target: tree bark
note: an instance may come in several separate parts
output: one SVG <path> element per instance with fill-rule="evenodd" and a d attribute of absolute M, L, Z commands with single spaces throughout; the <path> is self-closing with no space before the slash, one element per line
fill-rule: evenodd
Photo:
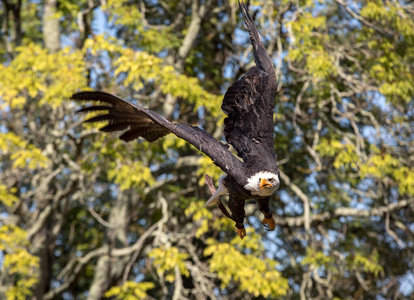
<path fill-rule="evenodd" d="M 57 7 L 58 1 L 56 0 L 46 0 L 45 3 L 43 18 L 43 35 L 45 46 L 50 52 L 54 53 L 60 50 L 61 46 L 60 39 L 60 23 L 59 19 L 56 15 L 57 11 Z"/>
<path fill-rule="evenodd" d="M 108 222 L 111 224 L 111 228 L 107 228 L 107 240 L 106 242 L 109 246 L 108 254 L 100 257 L 97 263 L 94 274 L 95 274 L 89 290 L 88 300 L 95 300 L 102 299 L 105 292 L 112 286 L 114 282 L 118 281 L 122 276 L 130 257 L 111 257 L 111 250 L 115 248 L 123 248 L 128 246 L 126 231 L 126 227 L 129 222 L 131 207 L 134 207 L 134 203 L 139 197 L 135 196 L 131 196 L 131 192 L 127 191 L 123 191 L 117 199 L 117 201 L 111 210 Z"/>

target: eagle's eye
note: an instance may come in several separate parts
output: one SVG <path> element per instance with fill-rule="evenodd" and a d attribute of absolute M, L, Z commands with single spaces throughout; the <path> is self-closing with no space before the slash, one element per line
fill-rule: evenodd
<path fill-rule="evenodd" d="M 269 180 L 272 184 L 274 182 L 274 178 L 270 178 Z"/>

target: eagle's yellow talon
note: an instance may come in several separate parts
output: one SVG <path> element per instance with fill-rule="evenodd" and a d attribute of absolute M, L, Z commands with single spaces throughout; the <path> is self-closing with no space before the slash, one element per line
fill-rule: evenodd
<path fill-rule="evenodd" d="M 262 223 L 266 229 L 267 231 L 271 231 L 275 230 L 276 225 L 273 216 L 272 217 L 268 219 L 266 218 L 263 219 Z"/>
<path fill-rule="evenodd" d="M 237 232 L 238 236 L 242 239 L 246 236 L 246 231 L 244 227 L 240 229 L 238 228 L 237 227 Z"/>

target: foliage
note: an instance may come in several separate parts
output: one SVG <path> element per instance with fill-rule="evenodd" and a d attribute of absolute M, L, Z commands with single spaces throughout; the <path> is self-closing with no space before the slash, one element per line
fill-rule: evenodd
<path fill-rule="evenodd" d="M 195 104 L 196 108 L 200 106 L 205 106 L 213 114 L 218 115 L 217 103 L 221 103 L 221 97 L 213 95 L 205 91 L 198 83 L 198 79 L 186 76 L 182 74 L 177 74 L 173 67 L 164 63 L 162 59 L 143 51 L 136 52 L 131 49 L 125 48 L 110 39 L 108 39 L 101 35 L 86 41 L 85 47 L 95 55 L 99 55 L 103 51 L 108 51 L 112 56 L 116 57 L 113 63 L 115 67 L 114 75 L 125 75 L 122 81 L 127 88 L 131 84 L 134 90 L 140 90 L 144 88 L 145 84 L 152 83 L 157 84 L 163 93 L 189 100 L 189 104 Z"/>
<path fill-rule="evenodd" d="M 414 44 L 414 20 L 405 14 L 403 8 L 395 4 L 390 4 L 386 6 L 380 1 L 372 1 L 361 9 L 361 15 L 370 21 L 384 25 L 395 30 L 401 34 L 401 43 L 404 45 L 397 45 L 390 39 L 383 40 L 379 43 L 374 40 L 370 41 L 369 47 L 381 55 L 372 66 L 369 73 L 381 83 L 379 91 L 391 101 L 396 101 L 399 99 L 406 103 L 412 101 L 414 94 L 414 76 L 410 67 L 410 63 L 414 58 L 414 53 L 412 47 Z M 407 53 L 402 56 L 397 53 L 399 46 L 409 47 Z M 371 39 L 375 33 L 371 30 L 366 32 L 367 37 Z"/>
<path fill-rule="evenodd" d="M 203 203 L 191 203 L 185 211 L 186 216 L 192 215 L 192 218 L 194 222 L 198 222 L 200 224 L 197 230 L 194 235 L 198 238 L 209 230 L 209 222 L 210 224 L 213 217 L 212 213 L 207 209 L 202 207 Z"/>
<path fill-rule="evenodd" d="M 19 198 L 15 195 L 13 194 L 18 190 L 15 188 L 8 189 L 6 185 L 0 184 L 0 200 L 4 205 L 8 207 L 12 207 L 17 201 L 18 203 Z"/>
<path fill-rule="evenodd" d="M 0 96 L 4 102 L 3 109 L 7 106 L 11 108 L 22 108 L 30 98 L 40 98 L 39 105 L 48 104 L 55 108 L 62 104 L 63 99 L 71 96 L 73 90 L 85 84 L 84 61 L 83 63 L 81 51 L 74 51 L 68 47 L 55 54 L 50 54 L 47 50 L 36 44 L 29 44 L 24 47 L 18 48 L 18 54 L 14 60 L 8 66 L 0 65 Z"/>
<path fill-rule="evenodd" d="M 219 107 L 228 86 L 254 66 L 250 43 L 236 1 L 122 1 L 118 0 L 96 1 L 22 1 L 3 0 L 0 4 L 0 14 L 3 26 L 0 49 L 0 298 L 17 299 L 217 299 L 345 299 L 410 298 L 414 292 L 409 281 L 413 269 L 414 123 L 414 13 L 409 3 L 402 1 L 288 1 L 251 1 L 253 10 L 258 10 L 255 21 L 274 63 L 279 82 L 275 113 L 275 148 L 280 164 L 281 188 L 271 200 L 271 209 L 276 221 L 276 231 L 267 233 L 261 223 L 262 217 L 253 201 L 246 201 L 246 239 L 240 240 L 235 234 L 234 222 L 223 216 L 217 207 L 202 207 L 211 194 L 204 181 L 206 173 L 216 182 L 223 175 L 222 171 L 192 146 L 172 135 L 150 144 L 141 140 L 125 143 L 114 134 L 101 133 L 91 124 L 80 125 L 84 117 L 74 113 L 79 106 L 68 99 L 72 93 L 81 90 L 105 90 L 161 114 L 169 120 L 199 126 L 222 141 L 224 115 Z M 46 32 L 61 47 L 60 51 L 46 48 Z M 46 20 L 59 20 L 55 29 L 42 27 Z"/>
<path fill-rule="evenodd" d="M 6 155 L 10 154 L 10 160 L 14 163 L 11 165 L 15 168 L 24 168 L 26 167 L 31 170 L 35 170 L 37 168 L 45 168 L 48 162 L 48 158 L 42 154 L 41 150 L 23 140 L 18 136 L 10 132 L 6 133 L 0 133 L 0 146 L 1 154 Z"/>
<path fill-rule="evenodd" d="M 353 169 L 357 168 L 358 156 L 354 144 L 350 143 L 341 143 L 340 141 L 334 140 L 329 141 L 325 139 L 322 139 L 319 144 L 316 148 L 322 157 L 335 157 L 333 165 L 336 169 L 340 169 L 342 167 Z"/>
<path fill-rule="evenodd" d="M 239 283 L 239 289 L 243 292 L 247 292 L 257 297 L 261 295 L 264 297 L 278 298 L 286 295 L 288 288 L 288 282 L 276 268 L 277 263 L 270 259 L 260 257 L 262 252 L 258 248 L 261 244 L 259 235 L 255 234 L 250 230 L 247 238 L 241 241 L 237 236 L 229 243 L 219 243 L 213 239 L 207 240 L 207 246 L 203 255 L 211 256 L 210 265 L 210 269 L 219 277 L 222 282 L 222 288 L 228 287 L 233 280 Z M 242 252 L 252 252 L 250 255 Z"/>
<path fill-rule="evenodd" d="M 120 286 L 115 286 L 113 287 L 105 293 L 105 297 L 108 298 L 114 297 L 114 299 L 120 299 L 118 300 L 124 299 L 128 300 L 139 299 L 146 299 L 147 295 L 146 291 L 152 289 L 155 285 L 150 282 L 142 282 L 138 283 L 129 281 Z"/>
<path fill-rule="evenodd" d="M 145 187 L 146 185 L 153 184 L 154 180 L 152 176 L 149 168 L 144 166 L 141 162 L 134 162 L 131 164 L 123 164 L 123 161 L 119 161 L 118 165 L 122 165 L 118 168 L 113 168 L 108 171 L 108 179 L 113 180 L 117 184 L 119 184 L 121 189 L 128 189 L 132 187 L 137 188 L 141 187 Z"/>
<path fill-rule="evenodd" d="M 32 295 L 32 291 L 31 289 L 38 281 L 36 271 L 39 267 L 39 258 L 31 254 L 26 250 L 29 245 L 27 238 L 27 233 L 22 229 L 13 225 L 6 225 L 1 227 L 0 228 L 0 250 L 7 254 L 4 256 L 3 267 L 6 272 L 15 279 L 15 285 L 9 288 L 5 295 L 7 299 L 26 299 Z"/>
<path fill-rule="evenodd" d="M 178 268 L 181 274 L 188 277 L 189 273 L 185 266 L 184 261 L 190 257 L 187 253 L 180 253 L 178 248 L 174 247 L 167 248 L 163 247 L 161 248 L 154 248 L 149 255 L 150 258 L 153 258 L 153 263 L 156 268 L 157 272 L 163 276 L 166 272 L 165 279 L 170 282 L 174 282 L 175 278 L 175 268 Z"/>

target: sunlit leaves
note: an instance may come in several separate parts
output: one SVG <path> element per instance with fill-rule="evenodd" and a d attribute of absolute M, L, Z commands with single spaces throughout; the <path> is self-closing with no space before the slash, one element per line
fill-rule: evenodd
<path fill-rule="evenodd" d="M 192 216 L 193 225 L 197 226 L 197 230 L 195 233 L 195 238 L 201 238 L 205 234 L 213 232 L 223 232 L 228 231 L 234 233 L 236 229 L 235 230 L 234 222 L 223 215 L 217 218 L 213 218 L 213 215 L 210 207 L 203 207 L 207 199 L 204 199 L 204 201 L 193 202 L 189 204 L 185 211 L 185 216 Z M 239 242 L 243 243 L 247 243 L 247 239 Z M 237 236 L 237 242 L 239 239 Z"/>
<path fill-rule="evenodd" d="M 211 220 L 213 216 L 211 212 L 208 208 L 203 208 L 204 203 L 201 201 L 197 201 L 199 202 L 192 202 L 185 211 L 186 216 L 191 216 L 192 214 L 192 218 L 195 224 L 197 224 L 196 221 L 200 224 L 195 234 L 196 237 L 198 238 L 209 230 L 209 224 L 211 224 L 210 220 Z"/>
<path fill-rule="evenodd" d="M 105 293 L 105 298 L 109 298 L 113 297 L 113 299 L 122 300 L 136 300 L 147 299 L 147 291 L 154 288 L 155 284 L 151 282 L 140 282 L 138 283 L 130 281 L 126 281 L 122 286 L 115 286 L 110 289 Z"/>
<path fill-rule="evenodd" d="M 257 297 L 261 296 L 275 298 L 286 295 L 288 288 L 288 284 L 287 279 L 283 278 L 280 272 L 276 270 L 277 263 L 267 258 L 263 259 L 260 255 L 260 251 L 256 248 L 260 241 L 260 237 L 249 230 L 249 232 L 245 239 L 241 240 L 237 237 L 230 243 L 219 243 L 212 238 L 207 241 L 208 245 L 203 254 L 210 257 L 210 269 L 217 274 L 222 283 L 222 288 L 224 288 L 234 281 L 239 283 L 238 289 L 243 292 L 246 292 Z M 253 254 L 247 254 L 243 252 L 247 250 Z"/>
<path fill-rule="evenodd" d="M 4 205 L 8 207 L 12 207 L 17 201 L 18 203 L 18 197 L 15 195 L 14 194 L 17 190 L 16 188 L 12 188 L 8 189 L 6 185 L 0 184 L 0 202 L 4 204 Z"/>
<path fill-rule="evenodd" d="M 322 139 L 320 143 L 317 147 L 317 149 L 322 156 L 334 157 L 333 166 L 337 169 L 343 167 L 356 169 L 359 159 L 355 149 L 355 145 L 350 143 L 342 143 L 336 140 L 330 140 Z"/>
<path fill-rule="evenodd" d="M 306 255 L 302 261 L 301 260 L 301 264 L 306 266 L 310 266 L 315 269 L 322 268 L 333 269 L 333 263 L 335 262 L 334 257 L 327 255 L 321 251 L 317 251 L 317 250 L 310 247 L 306 249 Z"/>
<path fill-rule="evenodd" d="M 331 56 L 326 52 L 324 51 L 319 51 L 321 52 L 316 52 L 312 53 L 307 57 L 306 66 L 308 72 L 317 78 L 323 78 L 327 77 L 332 74 L 334 69 L 333 64 L 333 60 Z"/>
<path fill-rule="evenodd" d="M 122 25 L 124 29 L 128 29 L 135 33 L 134 36 L 136 40 L 136 44 L 143 48 L 147 51 L 151 53 L 163 51 L 167 49 L 180 46 L 180 42 L 176 35 L 171 32 L 170 28 L 161 26 L 157 28 L 156 26 L 148 28 L 142 21 L 142 14 L 146 13 L 140 10 L 140 6 L 135 4 L 130 4 L 124 1 L 114 0 L 109 0 L 103 7 L 103 9 L 108 11 L 111 19 L 117 25 Z"/>
<path fill-rule="evenodd" d="M 384 178 L 387 176 L 393 178 L 399 187 L 400 194 L 405 194 L 414 195 L 414 174 L 413 170 L 401 164 L 401 162 L 396 158 L 387 153 L 382 154 L 376 154 L 371 156 L 367 162 L 360 166 L 360 173 L 363 178 L 370 176 L 378 178 Z"/>
<path fill-rule="evenodd" d="M 369 174 L 376 177 L 382 178 L 392 173 L 400 164 L 398 160 L 389 154 L 380 154 L 376 155 L 373 155 L 365 164 L 361 166 L 360 173 L 363 178 Z"/>
<path fill-rule="evenodd" d="M 0 96 L 3 103 L 0 102 L 1 107 L 9 106 L 11 108 L 22 108 L 30 98 L 35 98 L 39 100 L 39 105 L 48 104 L 54 107 L 59 106 L 65 98 L 69 98 L 74 91 L 79 88 L 84 86 L 86 82 L 84 71 L 84 63 L 82 59 L 82 53 L 78 51 L 73 51 L 69 47 L 57 53 L 51 54 L 45 49 L 35 44 L 30 44 L 19 49 L 19 53 L 16 57 L 8 66 L 0 65 Z"/>
<path fill-rule="evenodd" d="M 141 160 L 143 153 L 150 147 L 149 143 L 137 144 L 139 143 L 126 143 L 115 136 L 110 137 L 103 134 L 98 134 L 95 141 L 92 145 L 92 149 L 98 153 L 99 153 L 92 162 L 90 159 L 86 158 L 82 165 L 85 171 L 91 172 L 96 168 L 103 168 L 102 172 L 105 172 L 109 181 L 119 185 L 120 189 L 124 190 L 132 188 L 142 190 L 147 186 L 152 184 L 156 181 L 152 175 L 150 167 Z"/>
<path fill-rule="evenodd" d="M 298 19 L 299 20 L 293 23 L 292 24 L 292 29 L 293 29 L 295 33 L 300 34 L 305 37 L 305 36 L 309 36 L 311 32 L 315 29 L 321 28 L 321 29 L 325 28 L 326 24 L 326 17 L 324 16 L 319 16 L 315 17 L 311 15 L 312 14 L 308 12 L 304 12 Z"/>
<path fill-rule="evenodd" d="M 0 250 L 9 252 L 10 250 L 19 249 L 17 248 L 28 246 L 29 244 L 27 239 L 27 235 L 26 231 L 17 226 L 13 225 L 8 225 L 0 227 Z"/>
<path fill-rule="evenodd" d="M 123 160 L 118 163 L 108 171 L 108 175 L 109 179 L 114 181 L 117 184 L 119 184 L 121 189 L 138 188 L 142 188 L 153 183 L 154 179 L 151 174 L 151 171 L 149 167 L 143 165 L 142 162 L 137 161 L 133 162 L 129 162 L 128 160 Z"/>
<path fill-rule="evenodd" d="M 39 258 L 30 254 L 27 250 L 29 244 L 26 231 L 15 225 L 9 225 L 0 227 L 0 250 L 1 250 L 8 254 L 4 255 L 3 269 L 7 271 L 10 276 L 14 276 L 15 280 L 15 285 L 10 287 L 7 291 L 6 294 L 8 300 L 17 299 L 26 299 L 32 295 L 32 291 L 31 289 L 38 281 L 37 274 L 37 270 L 39 263 Z"/>
<path fill-rule="evenodd" d="M 326 35 L 317 33 L 317 31 L 325 29 L 326 25 L 326 16 L 314 16 L 308 12 L 304 12 L 298 19 L 287 24 L 292 33 L 291 40 L 293 47 L 289 52 L 287 58 L 293 61 L 299 62 L 303 60 L 305 61 L 305 69 L 316 79 L 327 77 L 335 72 L 335 69 L 333 63 L 333 59 L 323 44 L 330 38 Z"/>
<path fill-rule="evenodd" d="M 162 72 L 162 59 L 149 54 L 145 52 L 136 52 L 130 49 L 124 49 L 120 57 L 116 59 L 114 63 L 116 67 L 115 75 L 119 75 L 120 73 L 124 73 L 127 75 L 122 83 L 126 86 L 132 85 L 135 90 L 141 90 L 144 86 L 144 82 L 149 82 L 153 80 L 157 80 Z"/>
<path fill-rule="evenodd" d="M 0 157 L 4 155 L 10 155 L 10 158 L 13 162 L 13 167 L 18 168 L 27 168 L 33 170 L 39 168 L 45 168 L 50 160 L 44 155 L 43 155 L 41 150 L 23 140 L 22 138 L 10 132 L 7 133 L 0 133 Z"/>
<path fill-rule="evenodd" d="M 336 169 L 340 169 L 341 167 L 350 168 L 355 171 L 358 170 L 361 177 L 363 179 L 367 177 L 373 177 L 381 179 L 388 177 L 393 178 L 399 187 L 399 191 L 401 195 L 405 194 L 414 195 L 414 190 L 413 186 L 414 180 L 414 176 L 412 171 L 409 167 L 402 165 L 399 159 L 388 153 L 380 153 L 379 149 L 374 146 L 370 147 L 372 153 L 366 161 L 357 155 L 355 144 L 345 143 L 335 140 L 322 139 L 316 148 L 321 156 L 334 158 L 333 165 Z"/>
<path fill-rule="evenodd" d="M 22 300 L 26 299 L 32 295 L 32 291 L 31 289 L 38 281 L 36 270 L 38 267 L 39 262 L 39 258 L 30 254 L 25 250 L 18 250 L 13 253 L 5 256 L 4 259 L 4 268 L 7 269 L 9 274 L 17 276 L 18 280 L 16 282 L 15 286 L 10 287 L 6 293 L 7 299 L 22 299 Z"/>
<path fill-rule="evenodd" d="M 384 26 L 385 30 L 395 30 L 399 35 L 392 38 L 382 38 L 381 41 L 377 38 L 378 34 L 375 30 L 369 29 L 364 30 L 361 36 L 364 40 L 370 40 L 367 45 L 378 54 L 372 62 L 370 73 L 372 77 L 378 79 L 380 84 L 379 91 L 390 101 L 396 103 L 401 100 L 406 103 L 412 100 L 414 96 L 414 73 L 412 67 L 414 60 L 414 22 L 397 3 L 377 1 L 369 1 L 360 11 L 361 15 L 372 23 L 380 26 Z"/>
<path fill-rule="evenodd" d="M 370 69 L 370 75 L 378 80 L 380 83 L 379 91 L 392 102 L 398 101 L 398 99 L 402 99 L 406 102 L 410 101 L 414 93 L 414 78 L 412 70 L 408 62 L 409 60 L 414 61 L 414 51 L 407 50 L 407 52 L 411 52 L 411 53 L 402 58 L 396 51 L 395 46 L 389 41 L 384 41 L 380 43 L 373 41 L 368 45 L 373 49 L 377 51 L 384 56 L 377 58 Z"/>
<path fill-rule="evenodd" d="M 112 56 L 122 51 L 123 47 L 119 44 L 117 39 L 113 37 L 106 35 L 97 35 L 92 38 L 86 39 L 84 45 L 84 49 L 83 49 L 85 53 L 89 53 L 95 56 L 97 56 L 101 54 L 101 53 L 105 51 Z"/>
<path fill-rule="evenodd" d="M 162 148 L 166 153 L 170 150 L 172 149 L 176 149 L 184 147 L 189 144 L 184 140 L 183 139 L 179 139 L 175 136 L 171 134 L 163 138 L 160 142 Z"/>
<path fill-rule="evenodd" d="M 101 51 L 107 51 L 111 55 L 116 57 L 114 61 L 115 71 L 115 75 L 122 75 L 122 82 L 126 87 L 131 86 L 136 90 L 141 90 L 146 84 L 155 83 L 163 93 L 167 94 L 187 100 L 192 104 L 195 104 L 196 108 L 202 106 L 206 107 L 213 116 L 218 116 L 220 112 L 218 108 L 222 96 L 217 96 L 209 93 L 202 88 L 199 83 L 197 78 L 189 77 L 177 73 L 172 66 L 168 65 L 161 59 L 144 51 L 135 51 L 131 49 L 122 47 L 112 40 L 104 38 L 103 36 L 98 36 L 93 39 L 86 40 L 85 49 L 90 51 L 95 55 L 99 55 Z"/>
<path fill-rule="evenodd" d="M 200 179 L 199 184 L 204 186 L 205 182 L 205 176 L 203 175 L 207 174 L 211 176 L 214 182 L 215 182 L 221 177 L 219 176 L 223 176 L 223 173 L 221 169 L 212 163 L 212 161 L 209 157 L 205 156 L 202 156 L 199 161 L 200 166 L 196 174 L 200 176 Z"/>
<path fill-rule="evenodd" d="M 383 268 L 379 263 L 379 256 L 378 252 L 375 250 L 367 256 L 366 257 L 363 253 L 357 252 L 354 256 L 350 257 L 350 258 L 349 262 L 352 267 L 356 269 L 361 269 L 365 272 L 374 274 L 374 276 L 378 276 L 383 270 Z"/>
<path fill-rule="evenodd" d="M 375 250 L 370 253 L 366 254 L 360 251 L 343 252 L 340 259 L 332 255 L 332 253 L 327 253 L 308 247 L 306 250 L 306 255 L 301 262 L 301 264 L 310 268 L 310 270 L 322 273 L 327 272 L 331 272 L 338 275 L 340 268 L 346 267 L 353 271 L 370 273 L 377 277 L 383 271 L 383 267 L 379 263 L 379 253 Z"/>
<path fill-rule="evenodd" d="M 336 169 L 340 169 L 341 167 L 350 168 L 355 171 L 358 170 L 361 178 L 372 177 L 382 179 L 388 177 L 393 178 L 399 187 L 399 191 L 401 195 L 405 194 L 414 195 L 414 190 L 413 186 L 414 180 L 414 176 L 412 171 L 409 167 L 402 165 L 399 159 L 388 153 L 380 153 L 379 149 L 374 146 L 370 147 L 371 154 L 367 160 L 363 160 L 356 152 L 355 144 L 345 143 L 335 140 L 322 139 L 316 148 L 321 156 L 334 158 L 333 165 Z"/>
<path fill-rule="evenodd" d="M 185 265 L 185 260 L 189 258 L 189 255 L 186 253 L 180 252 L 178 248 L 174 247 L 162 247 L 158 248 L 155 248 L 150 252 L 149 257 L 153 259 L 153 264 L 160 276 L 165 276 L 166 281 L 173 282 L 176 277 L 176 268 L 178 268 L 180 274 L 188 277 L 190 275 Z"/>
<path fill-rule="evenodd" d="M 402 166 L 394 171 L 394 177 L 399 183 L 399 192 L 402 194 L 407 194 L 413 196 L 414 196 L 414 172 L 413 168 L 409 168 L 405 166 Z"/>
<path fill-rule="evenodd" d="M 163 69 L 163 73 L 161 77 L 161 88 L 164 93 L 169 93 L 177 97 L 188 99 L 192 103 L 196 104 L 196 107 L 205 106 L 208 110 L 210 114 L 217 117 L 220 111 L 217 109 L 220 105 L 222 96 L 213 95 L 205 91 L 199 84 L 197 78 L 190 77 L 180 74 L 181 75 L 176 74 L 172 67 L 166 67 Z"/>

